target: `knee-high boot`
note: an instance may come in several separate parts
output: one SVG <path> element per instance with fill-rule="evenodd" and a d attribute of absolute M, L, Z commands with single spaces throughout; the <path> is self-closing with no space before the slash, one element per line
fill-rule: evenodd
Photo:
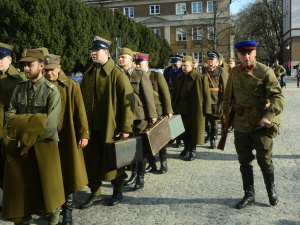
<path fill-rule="evenodd" d="M 185 133 L 184 140 L 184 148 L 182 152 L 181 151 L 180 156 L 186 156 L 187 152 L 188 153 L 190 145 L 190 139 L 191 139 L 189 134 Z"/>
<path fill-rule="evenodd" d="M 274 172 L 270 173 L 263 172 L 264 181 L 265 183 L 268 195 L 270 204 L 273 206 L 277 205 L 279 200 L 278 196 L 275 190 L 274 177 Z"/>
<path fill-rule="evenodd" d="M 241 201 L 237 203 L 236 207 L 237 209 L 241 209 L 251 205 L 255 204 L 255 199 L 254 180 L 252 167 L 245 170 L 241 170 L 243 183 L 243 187 L 245 195 Z"/>
<path fill-rule="evenodd" d="M 132 163 L 131 166 L 131 170 L 132 174 L 131 172 L 131 177 L 126 181 L 125 182 L 124 186 L 127 186 L 132 184 L 136 181 L 137 177 L 137 163 Z"/>
<path fill-rule="evenodd" d="M 189 152 L 188 161 L 191 161 L 195 159 L 195 156 L 196 146 L 193 146 L 189 148 Z"/>
<path fill-rule="evenodd" d="M 207 134 L 205 138 L 205 143 L 207 143 L 211 138 L 211 126 L 207 124 L 205 127 L 206 134 Z"/>
<path fill-rule="evenodd" d="M 146 161 L 145 159 L 142 161 L 137 163 L 137 177 L 135 187 L 135 189 L 140 189 L 144 188 L 144 181 L 145 169 Z"/>
<path fill-rule="evenodd" d="M 72 225 L 73 223 L 72 217 L 73 203 L 73 193 L 68 193 L 70 194 L 66 194 L 65 199 L 66 197 L 66 201 L 62 206 L 62 207 L 63 213 L 62 211 L 63 217 L 62 224 L 65 225 Z"/>
<path fill-rule="evenodd" d="M 166 146 L 164 146 L 159 152 L 160 162 L 161 166 L 159 172 L 161 174 L 166 173 L 168 170 L 167 162 L 166 153 L 167 153 Z"/>
<path fill-rule="evenodd" d="M 215 149 L 216 147 L 216 142 L 217 134 L 218 130 L 217 129 L 212 127 L 211 130 L 210 143 L 210 147 L 211 149 Z"/>

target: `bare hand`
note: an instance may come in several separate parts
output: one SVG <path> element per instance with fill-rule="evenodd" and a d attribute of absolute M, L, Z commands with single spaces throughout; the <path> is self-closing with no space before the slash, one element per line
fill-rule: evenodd
<path fill-rule="evenodd" d="M 174 115 L 172 113 L 168 113 L 168 118 L 170 118 Z"/>
<path fill-rule="evenodd" d="M 129 138 L 129 133 L 126 133 L 120 132 L 115 136 L 117 137 L 121 140 L 123 140 L 127 138 L 128 136 Z"/>
<path fill-rule="evenodd" d="M 262 118 L 259 124 L 262 126 L 262 127 L 271 125 L 271 123 L 268 119 L 264 118 Z"/>
<path fill-rule="evenodd" d="M 150 124 L 154 124 L 157 120 L 157 118 L 151 118 L 150 120 Z"/>
<path fill-rule="evenodd" d="M 81 148 L 84 148 L 88 143 L 88 139 L 83 138 L 79 140 L 79 143 L 78 143 Z"/>

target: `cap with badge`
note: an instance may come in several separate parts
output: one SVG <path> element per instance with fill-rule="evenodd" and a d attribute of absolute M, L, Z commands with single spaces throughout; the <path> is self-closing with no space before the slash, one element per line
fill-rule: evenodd
<path fill-rule="evenodd" d="M 119 55 L 126 54 L 132 56 L 130 57 L 134 57 L 134 52 L 129 48 L 120 48 Z"/>
<path fill-rule="evenodd" d="M 183 56 L 178 54 L 174 54 L 176 55 L 173 54 L 171 55 L 170 56 L 171 60 L 171 64 L 176 64 L 180 63 L 181 59 L 182 61 Z"/>
<path fill-rule="evenodd" d="M 41 60 L 39 61 L 44 61 L 44 55 L 42 50 L 38 49 L 24 49 L 23 53 L 22 54 L 22 60 L 21 58 L 20 62 L 32 62 L 37 61 Z"/>
<path fill-rule="evenodd" d="M 210 59 L 219 59 L 219 53 L 216 51 L 208 51 L 207 54 L 207 58 Z"/>
<path fill-rule="evenodd" d="M 139 63 L 143 61 L 147 61 L 148 63 L 149 59 L 149 54 L 143 53 L 138 53 L 136 56 L 136 61 L 135 59 L 136 63 Z"/>
<path fill-rule="evenodd" d="M 182 62 L 187 62 L 188 61 L 192 62 L 193 60 L 192 56 L 187 56 L 189 55 L 185 56 L 182 58 Z"/>
<path fill-rule="evenodd" d="M 110 47 L 110 46 L 112 42 L 103 38 L 99 37 L 100 36 L 95 36 L 95 37 L 92 42 L 90 47 L 89 48 L 90 50 L 95 49 L 108 49 L 109 51 Z"/>
<path fill-rule="evenodd" d="M 13 47 L 12 45 L 5 44 L 1 42 L 0 43 L 0 58 L 7 57 L 5 56 L 10 56 L 12 51 Z"/>
<path fill-rule="evenodd" d="M 57 68 L 61 63 L 61 56 L 52 54 L 49 54 L 45 56 L 45 65 L 44 69 L 49 70 L 51 70 Z"/>
<path fill-rule="evenodd" d="M 241 53 L 244 52 L 250 52 L 254 50 L 255 50 L 258 45 L 258 43 L 252 40 L 242 40 L 244 41 L 237 42 L 234 46 L 237 51 Z"/>
<path fill-rule="evenodd" d="M 49 55 L 49 52 L 47 48 L 45 47 L 39 47 L 41 48 L 37 48 L 37 49 L 42 51 L 44 55 L 44 56 Z"/>

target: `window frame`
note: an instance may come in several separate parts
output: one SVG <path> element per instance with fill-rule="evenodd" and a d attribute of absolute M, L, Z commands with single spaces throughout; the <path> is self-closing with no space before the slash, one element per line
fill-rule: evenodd
<path fill-rule="evenodd" d="M 186 3 L 176 3 L 175 6 L 175 11 L 176 15 L 184 15 L 186 12 Z M 183 4 L 185 8 L 183 11 L 181 7 L 183 6 Z"/>
<path fill-rule="evenodd" d="M 203 52 L 193 52 L 193 58 L 198 60 L 199 65 L 202 64 L 203 64 L 203 57 L 204 59 L 203 55 L 204 56 Z"/>
<path fill-rule="evenodd" d="M 155 28 L 151 30 L 156 34 L 156 35 L 161 36 L 161 29 L 159 28 Z M 154 32 L 157 31 L 159 32 Z"/>
<path fill-rule="evenodd" d="M 124 7 L 123 9 L 123 13 L 126 17 L 130 18 L 134 18 L 134 7 Z M 125 11 L 126 11 L 126 8 L 128 10 L 132 9 L 132 17 L 130 12 L 130 10 L 128 14 L 128 16 Z"/>
<path fill-rule="evenodd" d="M 202 1 L 197 1 L 199 2 L 192 2 L 191 4 L 192 14 L 199 14 L 203 13 L 203 5 Z M 198 9 L 198 5 L 197 8 L 197 12 L 194 12 L 194 9 L 193 4 L 198 4 L 196 5 L 201 4 L 201 10 L 199 13 Z"/>
<path fill-rule="evenodd" d="M 207 13 L 213 13 L 214 11 L 214 9 L 215 1 L 207 1 Z M 212 3 L 212 6 L 209 7 L 209 3 Z M 211 8 L 212 8 L 212 10 L 208 10 Z"/>
<path fill-rule="evenodd" d="M 181 28 L 176 28 L 176 41 L 179 42 L 187 41 L 187 28 L 185 27 L 179 27 Z M 179 34 L 180 36 L 182 38 L 179 38 Z M 180 39 L 182 40 L 179 40 Z"/>
<path fill-rule="evenodd" d="M 203 27 L 199 27 L 197 26 L 198 27 L 192 27 L 192 40 L 195 41 L 203 40 Z M 197 31 L 196 35 L 197 37 L 196 39 L 194 38 L 195 28 L 196 28 L 196 33 Z"/>
<path fill-rule="evenodd" d="M 152 15 L 159 15 L 160 13 L 160 5 L 149 5 L 149 14 Z M 152 13 L 152 11 L 151 7 L 154 7 L 154 9 L 152 9 L 156 12 Z M 155 11 L 157 11 L 156 7 L 158 7 L 158 12 Z"/>

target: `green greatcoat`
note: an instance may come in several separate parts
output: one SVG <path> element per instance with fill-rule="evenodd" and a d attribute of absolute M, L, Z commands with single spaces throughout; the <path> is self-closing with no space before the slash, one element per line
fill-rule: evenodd
<path fill-rule="evenodd" d="M 2 129 L 4 124 L 4 119 L 5 113 L 8 109 L 10 102 L 11 97 L 14 90 L 14 89 L 18 83 L 24 80 L 26 80 L 26 77 L 22 74 L 20 74 L 14 66 L 10 64 L 8 69 L 6 73 L 2 75 L 0 75 L 0 129 Z M 3 183 L 4 162 L 4 160 L 0 155 L 0 187 L 2 187 Z M 2 144 L 2 140 L 0 140 L 0 151 L 1 153 Z"/>
<path fill-rule="evenodd" d="M 167 83 L 162 73 L 153 71 L 152 72 L 149 68 L 148 72 L 150 81 L 151 81 L 153 89 L 154 96 L 154 100 L 157 114 L 158 116 L 165 115 L 166 115 L 173 112 L 169 90 Z"/>
<path fill-rule="evenodd" d="M 61 69 L 57 82 L 53 82 L 59 90 L 61 97 L 61 108 L 60 121 L 58 126 L 59 136 L 60 140 L 58 144 L 60 154 L 64 186 L 65 192 L 70 193 L 84 188 L 88 182 L 83 154 L 83 149 L 78 145 L 79 139 L 84 138 L 89 139 L 89 134 L 88 123 L 80 87 L 76 81 L 68 78 Z"/>
<path fill-rule="evenodd" d="M 280 124 L 281 120 L 279 114 L 282 112 L 284 104 L 284 97 L 281 88 L 275 75 L 273 70 L 269 67 L 259 62 L 255 61 L 253 70 L 249 72 L 243 69 L 241 65 L 236 66 L 232 70 L 227 83 L 227 87 L 225 91 L 224 99 L 223 104 L 225 112 L 230 102 L 230 84 L 233 83 L 233 95 L 235 98 L 235 103 L 243 107 L 247 108 L 254 107 L 255 105 L 254 101 L 244 84 L 241 78 L 244 76 L 249 84 L 251 90 L 258 100 L 258 101 L 262 101 L 269 100 L 270 105 L 267 109 L 265 114 L 263 117 L 267 119 L 272 123 Z M 240 132 L 249 133 L 261 127 L 257 124 L 258 125 L 251 125 L 249 122 L 249 112 L 244 111 L 243 115 L 239 115 L 235 114 L 234 121 L 234 129 Z"/>
<path fill-rule="evenodd" d="M 279 65 L 275 66 L 277 67 L 273 67 L 274 72 L 278 81 L 279 80 L 281 79 L 281 75 L 285 74 L 286 72 L 286 71 L 283 66 Z"/>
<path fill-rule="evenodd" d="M 119 175 L 117 170 L 111 171 L 107 170 L 107 161 L 105 157 L 105 143 L 112 143 L 116 138 L 116 136 L 119 132 L 132 133 L 134 98 L 133 91 L 130 83 L 127 77 L 122 70 L 122 69 L 115 65 L 114 61 L 110 58 L 100 69 L 93 64 L 84 74 L 81 84 L 81 88 L 87 116 L 90 130 L 95 130 L 100 134 L 96 141 L 99 143 L 99 149 L 91 149 L 90 146 L 91 140 L 84 150 L 84 154 L 88 175 L 95 176 L 100 178 L 103 180 L 113 180 Z M 100 168 L 91 163 L 94 159 L 94 150 L 96 155 L 101 155 L 96 163 L 102 168 Z"/>
<path fill-rule="evenodd" d="M 175 114 L 181 114 L 189 118 L 189 125 L 192 137 L 191 144 L 194 145 L 200 145 L 205 143 L 204 140 L 205 130 L 204 132 L 205 122 L 205 117 L 207 114 L 211 114 L 211 100 L 209 87 L 208 82 L 206 78 L 203 74 L 200 74 L 194 70 L 186 74 L 182 73 L 177 77 L 176 82 L 174 93 L 172 97 L 172 104 Z M 181 91 L 187 87 L 187 96 L 184 97 L 186 98 L 182 100 Z M 188 85 L 185 87 L 182 85 Z M 187 80 L 185 83 L 185 78 Z"/>
<path fill-rule="evenodd" d="M 46 127 L 37 137 L 33 147 L 28 150 L 27 154 L 21 156 L 17 156 L 11 159 L 6 159 L 5 165 L 2 218 L 18 218 L 40 212 L 42 210 L 49 213 L 61 206 L 65 201 L 65 197 L 62 178 L 60 160 L 57 144 L 54 137 L 57 132 L 57 128 L 60 116 L 61 104 L 60 96 L 59 92 L 55 86 L 49 82 L 43 77 L 33 85 L 31 81 L 24 81 L 18 84 L 15 89 L 12 96 L 9 108 L 5 115 L 7 119 L 12 115 L 18 114 L 37 113 L 47 113 L 47 118 Z"/>

